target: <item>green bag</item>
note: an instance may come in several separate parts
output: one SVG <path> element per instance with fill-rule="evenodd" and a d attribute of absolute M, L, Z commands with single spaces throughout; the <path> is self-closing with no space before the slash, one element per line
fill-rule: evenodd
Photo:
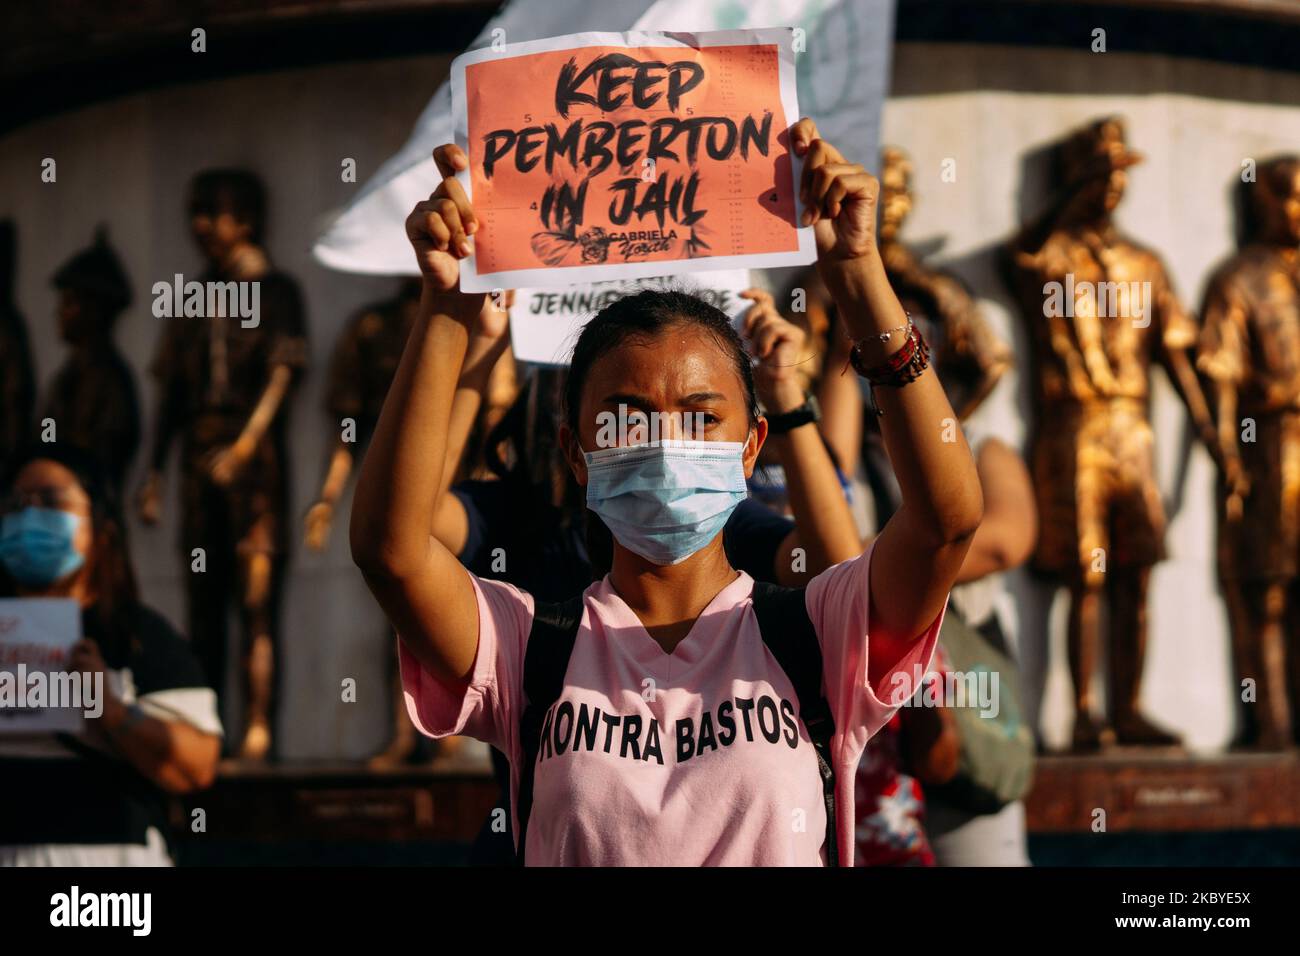
<path fill-rule="evenodd" d="M 995 617 L 987 634 L 964 621 L 954 607 L 949 604 L 939 636 L 951 672 L 964 681 L 996 691 L 996 708 L 989 706 L 987 716 L 975 698 L 962 701 L 946 701 L 955 717 L 960 741 L 959 771 L 947 784 L 926 787 L 926 792 L 949 804 L 976 814 L 989 814 L 1024 796 L 1031 787 L 1035 751 L 1034 736 L 1023 716 L 1018 665 L 1007 650 Z"/>

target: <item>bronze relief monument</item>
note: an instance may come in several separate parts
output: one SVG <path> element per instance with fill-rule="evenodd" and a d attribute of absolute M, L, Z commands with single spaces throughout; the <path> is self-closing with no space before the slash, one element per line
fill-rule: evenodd
<path fill-rule="evenodd" d="M 1130 745 L 1172 745 L 1178 739 L 1149 720 L 1139 708 L 1147 634 L 1147 601 L 1151 567 L 1164 558 L 1165 515 L 1155 478 L 1149 406 L 1149 370 L 1154 361 L 1164 366 L 1202 439 L 1212 440 L 1213 425 L 1188 352 L 1197 342 L 1197 326 L 1179 304 L 1160 257 L 1119 231 L 1112 218 L 1126 188 L 1126 169 L 1142 159 L 1126 146 L 1122 121 L 1106 117 L 1075 132 L 1055 149 L 1055 198 L 1045 213 L 1026 224 L 1005 251 L 1008 278 L 1030 328 L 1035 413 L 1030 456 L 1041 526 L 1034 566 L 1069 587 L 1068 659 L 1074 684 L 1074 750 L 1091 751 L 1110 741 Z M 1099 721 L 1093 676 L 1103 638 L 1103 601 L 1107 606 L 1108 716 Z"/>
<path fill-rule="evenodd" d="M 1242 244 L 1239 251 L 1216 269 L 1207 285 L 1197 366 L 1211 384 L 1218 426 L 1220 473 L 1218 571 L 1230 622 L 1239 699 L 1245 701 L 1239 745 L 1280 750 L 1296 742 L 1300 702 L 1300 483 L 1300 156 L 1284 156 L 1259 164 L 1254 182 L 1241 182 Z"/>

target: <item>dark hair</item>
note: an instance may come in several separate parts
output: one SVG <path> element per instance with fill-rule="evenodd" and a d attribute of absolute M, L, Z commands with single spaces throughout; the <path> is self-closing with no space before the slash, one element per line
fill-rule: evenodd
<path fill-rule="evenodd" d="M 515 526 L 527 532 L 533 524 L 528 516 L 536 516 L 556 505 L 553 494 L 556 477 L 566 478 L 573 487 L 564 496 L 562 506 L 581 501 L 580 496 L 573 493 L 576 488 L 559 444 L 559 423 L 557 414 L 563 374 L 558 369 L 542 368 L 531 374 L 511 406 L 489 432 L 485 440 L 483 450 L 485 464 L 496 477 L 512 484 L 511 500 L 523 506 L 523 521 Z"/>
<path fill-rule="evenodd" d="M 581 395 L 591 368 L 598 359 L 628 342 L 653 338 L 676 326 L 685 325 L 699 329 L 711 336 L 733 364 L 746 395 L 746 410 L 751 423 L 757 420 L 759 413 L 750 357 L 730 318 L 718 308 L 685 291 L 646 289 L 618 299 L 604 308 L 584 326 L 573 349 L 564 394 L 564 408 L 567 424 L 577 434 Z"/>
<path fill-rule="evenodd" d="M 514 401 L 486 436 L 483 449 L 485 466 L 497 477 L 504 480 L 515 480 L 547 489 L 551 488 L 552 464 L 563 459 L 558 450 L 558 422 L 556 418 L 560 380 L 555 369 L 541 368 L 529 375 Z"/>
<path fill-rule="evenodd" d="M 200 172 L 193 178 L 190 188 L 190 215 L 229 213 L 250 227 L 250 239 L 255 243 L 261 243 L 265 227 L 265 213 L 266 205 L 265 190 L 260 179 L 252 172 L 240 169 L 214 169 Z"/>
<path fill-rule="evenodd" d="M 577 437 L 582 392 L 592 367 L 598 359 L 631 341 L 646 341 L 682 324 L 699 329 L 712 337 L 733 365 L 745 393 L 747 414 L 751 424 L 759 418 L 759 411 L 750 357 L 730 318 L 718 308 L 685 291 L 646 289 L 618 299 L 604 308 L 584 326 L 574 346 L 564 388 L 564 413 L 566 422 Z M 595 514 L 587 514 L 586 539 L 594 577 L 602 577 L 612 565 L 613 548 L 611 532 Z"/>
<path fill-rule="evenodd" d="M 3 475 L 3 490 L 10 491 L 22 470 L 33 461 L 51 460 L 71 471 L 91 501 L 92 542 L 87 561 L 90 589 L 106 631 L 104 639 L 111 642 L 129 639 L 128 615 L 138 600 L 138 588 L 130 560 L 125 524 L 114 492 L 91 454 L 67 443 L 35 443 L 28 445 L 12 458 Z M 13 584 L 0 567 L 0 593 L 13 594 Z"/>
<path fill-rule="evenodd" d="M 103 224 L 96 229 L 92 245 L 76 253 L 57 270 L 51 281 L 55 289 L 71 291 L 101 307 L 103 311 L 104 331 L 109 329 L 122 311 L 130 305 L 132 294 L 130 283 L 120 260 L 109 244 L 107 230 Z"/>

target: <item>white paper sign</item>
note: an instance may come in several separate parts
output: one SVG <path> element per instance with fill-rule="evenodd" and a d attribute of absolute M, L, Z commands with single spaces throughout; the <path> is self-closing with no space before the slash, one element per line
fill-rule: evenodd
<path fill-rule="evenodd" d="M 583 326 L 600 310 L 617 299 L 644 289 L 675 290 L 690 293 L 718 307 L 737 324 L 753 302 L 740 298 L 740 293 L 752 285 L 748 270 L 728 270 L 717 272 L 695 273 L 686 277 L 661 277 L 586 284 L 559 289 L 539 288 L 517 290 L 510 318 L 512 348 L 516 359 L 547 365 L 567 365 L 571 351 Z"/>
<path fill-rule="evenodd" d="M 469 293 L 506 287 L 563 287 L 580 283 L 743 268 L 772 268 L 807 264 L 816 258 L 812 228 L 798 226 L 802 208 L 796 187 L 803 161 L 791 150 L 788 129 L 798 119 L 792 30 L 782 28 L 698 33 L 584 33 L 464 53 L 453 62 L 451 79 L 456 141 L 468 155 L 468 168 L 457 174 L 479 222 L 471 257 L 460 264 L 460 288 Z"/>
<path fill-rule="evenodd" d="M 81 638 L 81 612 L 77 601 L 66 598 L 1 598 L 0 603 L 0 734 L 82 733 L 84 725 L 83 711 L 92 708 L 82 675 L 67 675 L 65 669 L 69 652 Z M 52 707 L 50 703 L 71 703 L 75 706 Z"/>
<path fill-rule="evenodd" d="M 509 0 L 468 47 L 483 50 L 504 37 L 513 42 L 582 31 L 699 31 L 784 26 L 799 30 L 800 49 L 796 59 L 801 111 L 815 119 L 823 135 L 854 161 L 875 169 L 881 108 L 887 90 L 894 21 L 894 0 L 658 0 L 604 0 L 596 5 L 587 0 Z M 453 140 L 450 80 L 441 85 L 415 122 L 408 141 L 370 177 L 345 209 L 335 217 L 313 247 L 314 257 L 328 268 L 366 274 L 416 274 L 416 264 L 402 224 L 416 202 L 428 198 L 440 179 L 430 154 L 435 147 Z"/>

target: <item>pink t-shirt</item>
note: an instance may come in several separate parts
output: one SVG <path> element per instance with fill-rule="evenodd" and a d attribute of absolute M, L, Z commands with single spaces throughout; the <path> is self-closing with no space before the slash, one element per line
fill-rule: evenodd
<path fill-rule="evenodd" d="M 563 692 L 545 719 L 527 835 L 526 862 L 531 865 L 822 865 L 826 818 L 814 749 L 800 720 L 794 686 L 763 643 L 751 603 L 752 578 L 742 573 L 716 595 L 672 654 L 664 653 L 606 579 L 589 586 Z M 510 757 L 512 796 L 517 794 L 521 756 L 522 670 L 533 611 L 533 597 L 508 584 L 473 578 L 479 605 L 479 645 L 468 684 L 446 683 L 428 672 L 402 646 L 401 673 L 408 712 L 419 731 L 434 737 L 461 733 L 488 742 Z M 825 691 L 837 729 L 832 740 L 840 863 L 853 865 L 854 775 L 864 745 L 898 708 L 877 698 L 867 681 L 869 552 L 819 574 L 806 589 L 806 604 L 821 645 Z M 885 677 L 887 689 L 898 671 L 918 675 L 929 668 L 943 613 Z"/>

